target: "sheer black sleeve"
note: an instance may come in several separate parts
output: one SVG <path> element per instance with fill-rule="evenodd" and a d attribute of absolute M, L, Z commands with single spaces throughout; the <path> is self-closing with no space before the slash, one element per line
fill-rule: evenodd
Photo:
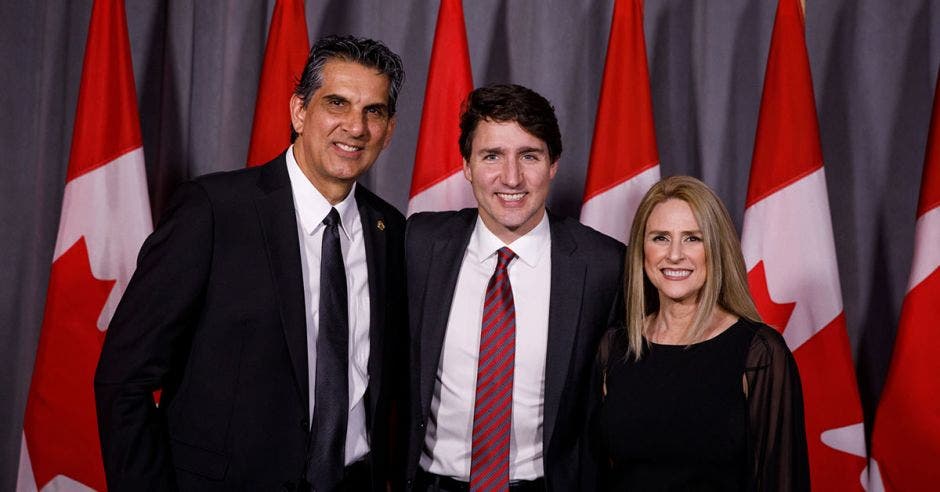
<path fill-rule="evenodd" d="M 748 490 L 771 491 L 804 491 L 810 489 L 807 447 L 804 420 L 804 410 L 800 378 L 794 358 L 781 335 L 766 325 L 758 325 L 748 351 L 745 368 L 748 408 L 747 442 L 748 446 Z"/>
<path fill-rule="evenodd" d="M 612 327 L 602 336 L 595 359 L 589 388 L 587 444 L 586 449 L 598 472 L 595 483 L 591 488 L 582 483 L 582 490 L 610 490 L 610 460 L 607 447 L 608 439 L 604 433 L 601 421 L 600 410 L 606 397 L 606 386 L 607 374 L 613 359 L 626 357 L 627 340 L 625 327 Z"/>

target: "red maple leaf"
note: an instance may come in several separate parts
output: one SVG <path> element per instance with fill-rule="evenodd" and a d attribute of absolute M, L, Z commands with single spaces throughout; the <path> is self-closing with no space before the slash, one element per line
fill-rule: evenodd
<path fill-rule="evenodd" d="M 774 328 L 778 331 L 782 333 L 787 325 L 794 309 L 796 304 L 795 302 L 785 303 L 777 303 L 771 299 L 767 283 L 766 275 L 763 261 L 759 261 L 748 273 L 748 281 L 752 297 L 759 313 L 763 319 L 764 323 Z"/>
<path fill-rule="evenodd" d="M 64 475 L 95 489 L 105 490 L 106 486 L 100 449 L 94 399 L 93 377 L 105 335 L 97 328 L 96 322 L 115 281 L 95 279 L 91 271 L 86 243 L 83 237 L 51 265 L 52 266 L 43 322 L 24 421 L 24 430 L 36 483 L 39 490 L 57 475 Z"/>

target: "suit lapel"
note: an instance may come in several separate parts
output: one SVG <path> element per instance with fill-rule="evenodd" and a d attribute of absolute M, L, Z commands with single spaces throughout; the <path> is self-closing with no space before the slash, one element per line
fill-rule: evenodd
<path fill-rule="evenodd" d="M 558 412 L 578 329 L 586 267 L 584 261 L 576 254 L 576 244 L 561 220 L 549 215 L 551 232 L 551 284 L 546 362 L 544 410 L 543 453 L 548 450 L 557 420 Z"/>
<path fill-rule="evenodd" d="M 370 300 L 370 320 L 369 327 L 370 347 L 368 367 L 369 379 L 368 390 L 369 410 L 366 414 L 371 428 L 371 418 L 375 413 L 381 387 L 381 371 L 384 353 L 384 336 L 386 329 L 385 295 L 387 287 L 386 265 L 387 259 L 386 237 L 383 224 L 380 228 L 379 223 L 384 224 L 385 218 L 378 210 L 373 207 L 361 185 L 356 186 L 356 199 L 363 231 L 368 273 L 367 272 Z"/>
<path fill-rule="evenodd" d="M 421 406 L 425 421 L 428 416 L 445 333 L 462 260 L 471 236 L 477 215 L 474 209 L 471 213 L 458 212 L 454 220 L 459 221 L 458 227 L 450 228 L 437 235 L 431 248 L 431 255 L 428 261 L 426 282 L 419 309 L 422 314 L 419 340 L 420 362 L 419 374 L 421 378 L 420 387 Z"/>
<path fill-rule="evenodd" d="M 295 210 L 284 154 L 263 167 L 258 185 L 265 194 L 255 202 L 265 243 L 267 256 L 274 282 L 282 326 L 293 369 L 293 376 L 300 400 L 304 408 L 309 408 L 309 389 L 307 363 L 306 322 L 302 272 Z"/>

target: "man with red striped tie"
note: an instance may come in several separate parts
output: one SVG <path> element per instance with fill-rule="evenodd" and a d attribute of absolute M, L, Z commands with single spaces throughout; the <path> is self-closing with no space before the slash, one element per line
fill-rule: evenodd
<path fill-rule="evenodd" d="M 544 207 L 563 149 L 554 109 L 542 95 L 519 85 L 492 85 L 470 92 L 461 118 L 459 142 L 464 172 L 479 206 L 459 211 L 415 214 L 409 219 L 406 241 L 411 366 L 407 489 L 419 491 L 500 491 L 591 490 L 596 472 L 583 441 L 588 413 L 587 391 L 595 351 L 601 334 L 623 314 L 619 295 L 623 271 L 624 245 L 571 219 L 554 216 Z"/>

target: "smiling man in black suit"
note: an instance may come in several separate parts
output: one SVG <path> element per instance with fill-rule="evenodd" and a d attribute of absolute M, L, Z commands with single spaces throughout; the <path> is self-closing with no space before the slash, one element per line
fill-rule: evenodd
<path fill-rule="evenodd" d="M 111 490 L 386 490 L 390 369 L 402 367 L 391 347 L 404 336 L 403 215 L 356 182 L 389 143 L 395 126 L 395 106 L 403 76 L 400 58 L 379 42 L 351 37 L 327 37 L 314 44 L 289 107 L 295 140 L 286 152 L 264 166 L 202 177 L 181 186 L 161 223 L 141 248 L 137 269 L 109 327 L 95 379 L 98 416 L 107 481 Z M 154 406 L 152 392 L 163 389 L 159 407 Z"/>
<path fill-rule="evenodd" d="M 555 491 L 592 490 L 596 470 L 583 440 L 587 425 L 588 385 L 597 344 L 602 333 L 623 314 L 620 300 L 624 245 L 575 221 L 547 213 L 545 203 L 562 148 L 557 120 L 550 102 L 532 90 L 516 85 L 495 85 L 474 90 L 469 96 L 461 120 L 460 146 L 465 172 L 479 207 L 453 212 L 415 214 L 409 219 L 406 240 L 411 366 L 409 436 L 406 477 L 410 491 L 512 490 Z"/>

